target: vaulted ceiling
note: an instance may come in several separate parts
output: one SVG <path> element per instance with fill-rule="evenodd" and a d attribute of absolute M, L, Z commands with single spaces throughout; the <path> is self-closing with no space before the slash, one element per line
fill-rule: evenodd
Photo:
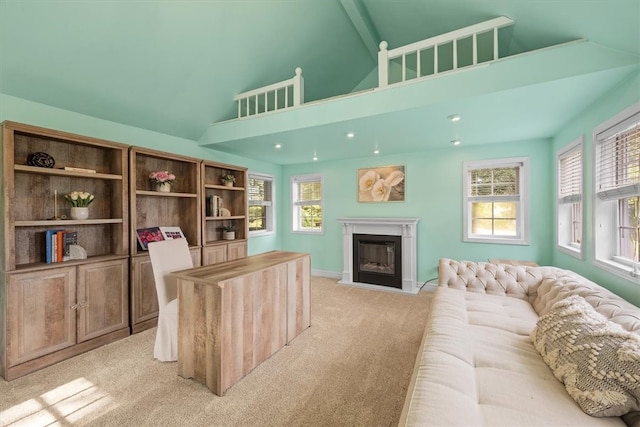
<path fill-rule="evenodd" d="M 0 0 L 0 91 L 6 94 L 98 118 L 192 140 L 207 147 L 281 164 L 308 162 L 315 151 L 322 160 L 369 156 L 376 145 L 383 154 L 404 153 L 445 146 L 455 136 L 468 145 L 552 137 L 560 127 L 640 67 L 640 2 L 636 0 L 240 0 L 127 1 L 113 0 Z M 377 68 L 376 48 L 383 39 L 393 48 L 500 16 L 515 20 L 506 49 L 510 58 L 475 71 L 456 73 L 390 90 L 352 93 L 373 87 Z M 261 118 L 233 120 L 237 111 L 233 99 L 236 94 L 293 77 L 296 66 L 303 69 L 306 105 L 296 111 L 275 113 Z M 464 118 L 455 128 L 445 118 L 455 112 Z M 345 141 L 346 131 L 357 132 L 354 141 Z"/>

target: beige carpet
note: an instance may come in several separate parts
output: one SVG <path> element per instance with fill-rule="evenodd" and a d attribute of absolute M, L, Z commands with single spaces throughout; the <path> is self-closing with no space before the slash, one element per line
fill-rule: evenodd
<path fill-rule="evenodd" d="M 137 334 L 8 383 L 0 380 L 0 426 L 86 425 L 125 426 L 395 426 L 398 422 L 425 323 L 431 292 L 423 291 L 416 296 L 338 285 L 335 280 L 314 277 L 312 283 L 312 326 L 220 397 L 198 383 L 176 376 L 176 363 L 162 363 L 151 359 L 155 329 Z"/>

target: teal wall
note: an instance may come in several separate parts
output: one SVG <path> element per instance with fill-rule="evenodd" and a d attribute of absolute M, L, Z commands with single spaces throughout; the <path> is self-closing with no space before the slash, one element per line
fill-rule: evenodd
<path fill-rule="evenodd" d="M 592 265 L 593 255 L 592 203 L 593 191 L 593 152 L 592 133 L 594 128 L 636 103 L 640 100 L 640 72 L 636 72 L 599 100 L 587 108 L 583 113 L 567 124 L 556 135 L 553 139 L 553 149 L 550 162 L 555 162 L 555 155 L 558 150 L 580 136 L 584 136 L 585 146 L 585 193 L 583 198 L 585 205 L 585 224 L 583 244 L 584 248 L 584 258 L 580 259 L 567 255 L 557 250 L 556 241 L 554 236 L 552 256 L 551 262 L 558 267 L 574 270 L 618 294 L 640 307 L 640 286 L 624 278 L 612 274 Z M 555 203 L 553 207 L 554 213 L 556 208 Z"/>
<path fill-rule="evenodd" d="M 276 180 L 280 180 L 281 170 L 280 166 L 228 154 L 201 147 L 194 141 L 124 125 L 36 103 L 0 93 L 0 122 L 8 120 L 69 132 L 105 139 L 126 144 L 155 149 L 197 158 L 211 160 L 248 167 L 250 171 L 273 175 Z M 250 238 L 248 245 L 248 254 L 255 254 L 270 250 L 277 249 L 280 245 L 278 233 L 269 235 Z"/>
<path fill-rule="evenodd" d="M 312 253 L 313 270 L 342 273 L 342 236 L 338 217 L 418 217 L 418 280 L 423 282 L 436 277 L 437 260 L 442 257 L 481 261 L 485 261 L 490 257 L 534 260 L 541 264 L 549 264 L 551 260 L 549 249 L 552 242 L 552 197 L 549 190 L 552 184 L 553 170 L 549 164 L 551 140 L 536 140 L 468 147 L 447 145 L 440 149 L 406 155 L 381 156 L 323 163 L 311 163 L 284 167 L 280 191 L 288 202 L 290 195 L 289 180 L 292 175 L 318 173 L 323 174 L 324 190 L 324 233 L 320 235 L 299 234 L 291 232 L 291 216 L 288 211 L 281 215 L 282 243 L 284 249 Z M 509 245 L 466 243 L 462 241 L 463 203 L 462 165 L 464 161 L 513 157 L 528 156 L 530 160 L 531 206 L 530 245 Z M 389 203 L 357 203 L 356 173 L 358 168 L 386 165 L 406 165 L 405 202 Z"/>
<path fill-rule="evenodd" d="M 418 280 L 422 282 L 436 277 L 437 260 L 442 257 L 480 261 L 490 258 L 530 259 L 542 264 L 569 268 L 609 288 L 635 304 L 640 306 L 640 292 L 637 285 L 592 266 L 591 228 L 586 228 L 586 258 L 580 261 L 557 251 L 555 243 L 555 151 L 582 134 L 587 145 L 587 164 L 586 222 L 591 221 L 591 133 L 593 128 L 640 99 L 640 74 L 636 73 L 612 92 L 565 126 L 554 138 L 549 140 L 519 141 L 481 146 L 446 146 L 441 149 L 403 155 L 370 157 L 340 161 L 281 166 L 203 148 L 193 141 L 99 119 L 0 94 L 0 121 L 11 120 L 199 158 L 246 166 L 251 171 L 274 175 L 276 182 L 277 214 L 276 233 L 249 239 L 249 255 L 275 249 L 311 252 L 313 271 L 338 275 L 342 271 L 341 232 L 337 218 L 352 216 L 374 217 L 389 216 L 422 218 L 418 226 Z M 528 156 L 530 164 L 531 215 L 529 245 L 507 245 L 468 243 L 462 242 L 462 165 L 463 161 Z M 295 174 L 321 173 L 324 177 L 325 217 L 325 232 L 320 235 L 295 234 L 291 232 L 290 195 L 290 177 Z M 357 203 L 356 169 L 395 164 L 406 166 L 406 201 L 401 203 Z"/>

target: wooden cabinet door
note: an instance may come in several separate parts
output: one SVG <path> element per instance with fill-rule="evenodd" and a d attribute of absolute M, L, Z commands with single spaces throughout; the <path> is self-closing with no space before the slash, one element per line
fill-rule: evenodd
<path fill-rule="evenodd" d="M 132 287 L 131 296 L 132 324 L 136 324 L 157 317 L 159 309 L 151 261 L 148 255 L 144 256 L 138 256 L 132 257 L 131 273 Z"/>
<path fill-rule="evenodd" d="M 121 329 L 128 328 L 128 259 L 123 259 L 91 264 L 79 265 L 78 270 L 77 297 L 78 311 L 77 341 L 81 342 L 90 339 Z"/>
<path fill-rule="evenodd" d="M 227 245 L 215 245 L 213 246 L 203 247 L 203 265 L 210 265 L 219 263 L 227 261 Z"/>
<path fill-rule="evenodd" d="M 245 240 L 240 242 L 234 242 L 228 243 L 227 258 L 229 261 L 241 258 L 246 257 L 247 253 L 247 246 Z"/>
<path fill-rule="evenodd" d="M 76 341 L 76 267 L 63 267 L 48 270 L 8 275 L 7 286 L 7 365 L 10 367 L 74 345 Z"/>

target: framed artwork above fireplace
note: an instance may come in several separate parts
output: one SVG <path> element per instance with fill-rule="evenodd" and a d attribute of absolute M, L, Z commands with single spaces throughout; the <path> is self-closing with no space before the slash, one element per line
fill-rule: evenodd
<path fill-rule="evenodd" d="M 405 202 L 405 186 L 406 178 L 404 165 L 397 165 L 395 166 L 384 166 L 358 169 L 357 174 L 358 202 Z"/>

